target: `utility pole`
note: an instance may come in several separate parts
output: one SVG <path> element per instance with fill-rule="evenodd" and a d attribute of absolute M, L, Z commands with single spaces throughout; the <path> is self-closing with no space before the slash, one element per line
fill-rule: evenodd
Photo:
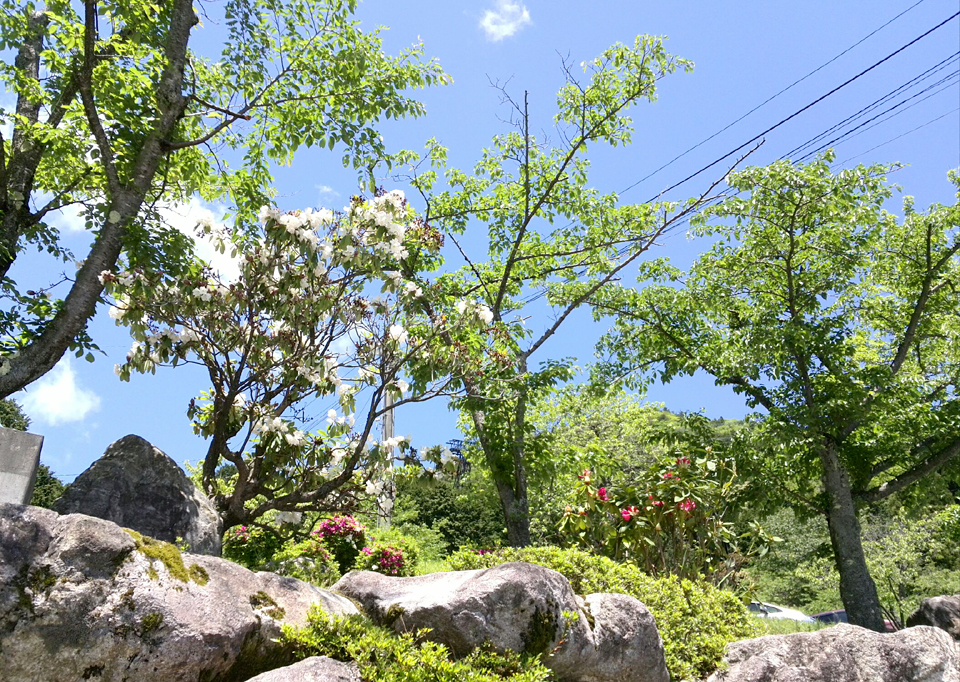
<path fill-rule="evenodd" d="M 392 513 L 396 492 L 392 478 L 388 476 L 384 481 L 383 489 L 378 498 L 378 527 L 389 528 L 391 524 Z M 394 398 L 390 392 L 386 391 L 384 395 L 384 402 L 385 412 L 382 419 L 382 440 L 386 441 L 394 437 Z M 394 460 L 394 453 L 392 445 L 388 450 L 388 471 L 393 468 Z"/>

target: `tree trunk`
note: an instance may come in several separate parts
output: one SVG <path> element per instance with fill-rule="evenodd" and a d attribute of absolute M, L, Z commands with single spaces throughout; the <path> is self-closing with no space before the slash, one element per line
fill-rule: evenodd
<path fill-rule="evenodd" d="M 823 482 L 828 499 L 827 517 L 836 566 L 840 576 L 840 594 L 849 622 L 879 632 L 884 632 L 884 621 L 876 587 L 867 567 L 861 539 L 861 530 L 854 503 L 847 473 L 841 465 L 836 444 L 830 442 L 821 450 L 820 457 L 824 469 Z"/>
<path fill-rule="evenodd" d="M 471 414 L 489 470 L 496 486 L 504 516 L 504 520 L 508 535 L 508 541 L 512 547 L 525 547 L 530 545 L 530 517 L 526 475 L 522 460 L 517 461 L 517 450 L 511 446 L 509 453 L 500 453 L 487 437 L 486 414 L 481 410 L 472 410 Z M 502 464 L 504 455 L 508 455 L 513 465 L 513 475 L 507 472 Z"/>

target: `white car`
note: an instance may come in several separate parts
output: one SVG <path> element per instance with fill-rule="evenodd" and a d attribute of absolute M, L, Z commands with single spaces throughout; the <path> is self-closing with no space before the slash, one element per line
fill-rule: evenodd
<path fill-rule="evenodd" d="M 797 610 L 768 603 L 754 601 L 748 605 L 748 609 L 753 615 L 777 619 L 783 619 L 806 623 L 815 623 L 816 621 L 811 617 Z"/>

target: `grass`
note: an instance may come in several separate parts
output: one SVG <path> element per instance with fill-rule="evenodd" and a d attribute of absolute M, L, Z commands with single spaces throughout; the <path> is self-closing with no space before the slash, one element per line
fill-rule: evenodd
<path fill-rule="evenodd" d="M 756 622 L 763 631 L 762 635 L 770 635 L 791 634 L 801 632 L 811 632 L 820 630 L 826 627 L 830 627 L 830 624 L 818 623 L 806 623 L 785 619 L 777 619 L 759 616 L 754 617 Z"/>

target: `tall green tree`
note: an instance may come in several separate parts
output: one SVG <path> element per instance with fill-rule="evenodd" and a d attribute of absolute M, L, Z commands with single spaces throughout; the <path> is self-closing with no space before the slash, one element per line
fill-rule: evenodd
<path fill-rule="evenodd" d="M 86 0 L 82 2 L 5 0 L 0 3 L 0 48 L 11 57 L 0 65 L 0 82 L 15 99 L 14 107 L 0 107 L 0 123 L 12 126 L 11 139 L 0 138 L 0 395 L 8 396 L 48 372 L 68 349 L 80 355 L 95 347 L 85 330 L 103 291 L 102 275 L 120 265 L 174 273 L 187 259 L 190 241 L 162 221 L 159 206 L 197 196 L 232 204 L 239 226 L 255 225 L 258 207 L 270 201 L 270 163 L 288 163 L 300 146 L 344 147 L 344 162 L 365 170 L 385 155 L 374 125 L 380 118 L 421 114 L 423 106 L 402 91 L 447 80 L 437 64 L 423 61 L 419 45 L 393 58 L 383 53 L 377 32 L 363 33 L 351 16 L 357 0 L 229 0 L 213 8 L 222 14 L 209 18 L 219 43 L 203 54 L 188 47 L 202 27 L 193 0 Z M 50 297 L 50 289 L 24 291 L 9 277 L 13 262 L 29 247 L 78 263 L 76 275 L 58 283 L 70 288 L 62 301 Z M 95 238 L 86 257 L 75 259 L 61 244 L 52 219 L 58 209 L 79 208 Z"/>
<path fill-rule="evenodd" d="M 686 271 L 668 270 L 660 284 L 635 291 L 597 292 L 597 310 L 616 316 L 615 328 L 601 343 L 608 378 L 642 371 L 642 378 L 666 381 L 702 370 L 743 396 L 756 409 L 761 453 L 752 464 L 762 481 L 795 504 L 826 517 L 841 593 L 850 621 L 880 631 L 883 627 L 880 603 L 864 555 L 857 509 L 908 487 L 960 454 L 960 402 L 958 398 L 960 321 L 955 288 L 960 276 L 960 207 L 935 205 L 925 212 L 915 211 L 908 196 L 901 219 L 882 209 L 892 194 L 883 165 L 831 172 L 832 153 L 804 166 L 783 161 L 731 175 L 729 183 L 739 194 L 702 212 L 696 232 L 717 242 Z"/>
<path fill-rule="evenodd" d="M 451 347 L 466 353 L 486 352 L 489 366 L 461 378 L 467 397 L 460 403 L 484 452 L 484 461 L 493 474 L 512 546 L 530 544 L 528 471 L 541 444 L 527 419 L 530 402 L 571 375 L 571 359 L 539 361 L 547 344 L 575 312 L 601 290 L 613 286 L 630 267 L 641 267 L 641 257 L 664 231 L 690 213 L 706 196 L 684 203 L 626 204 L 617 195 L 590 188 L 587 149 L 595 145 L 623 146 L 630 143 L 633 130 L 629 112 L 638 102 L 655 100 L 657 81 L 678 69 L 691 70 L 692 64 L 667 53 L 660 38 L 641 36 L 631 45 L 616 45 L 581 66 L 587 78 L 580 80 L 570 65 L 565 65 L 566 83 L 558 93 L 553 141 L 538 141 L 531 133 L 526 98 L 522 105 L 505 96 L 514 110 L 515 131 L 495 137 L 471 172 L 444 167 L 445 150 L 433 143 L 429 152 L 435 167 L 412 178 L 427 202 L 425 221 L 442 229 L 461 252 L 466 264 L 443 280 L 450 308 L 471 309 L 494 325 L 490 331 L 449 338 Z M 458 238 L 478 223 L 487 229 L 487 253 L 478 255 Z M 548 321 L 536 331 L 525 323 L 535 309 Z M 443 169 L 447 190 L 435 192 L 439 168 Z"/>

